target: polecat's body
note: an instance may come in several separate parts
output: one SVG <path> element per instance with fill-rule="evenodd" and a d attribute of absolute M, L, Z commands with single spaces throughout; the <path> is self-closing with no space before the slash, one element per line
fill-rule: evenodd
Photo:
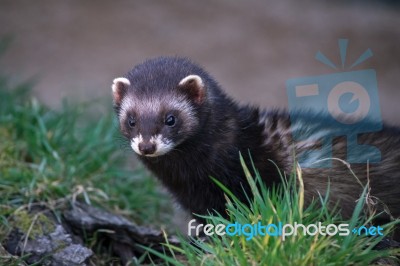
<path fill-rule="evenodd" d="M 225 201 L 222 190 L 208 177 L 213 176 L 219 180 L 241 199 L 245 200 L 244 188 L 250 194 L 239 159 L 239 151 L 243 156 L 250 166 L 249 152 L 264 182 L 269 186 L 281 181 L 275 166 L 289 174 L 293 169 L 294 154 L 300 152 L 305 147 L 304 143 L 293 143 L 289 115 L 284 112 L 275 111 L 267 112 L 254 107 L 238 105 L 225 94 L 214 80 L 202 69 L 188 60 L 180 58 L 156 58 L 137 66 L 123 78 L 115 79 L 113 84 L 114 106 L 119 117 L 121 130 L 143 162 L 162 182 L 172 193 L 181 205 L 193 213 L 202 214 L 215 210 L 223 214 L 225 210 Z M 353 170 L 363 185 L 367 185 L 367 175 L 370 181 L 371 196 L 379 198 L 388 206 L 393 217 L 400 217 L 400 134 L 398 129 L 384 127 L 381 132 L 365 134 L 360 137 L 360 142 L 372 144 L 378 147 L 382 153 L 382 162 L 370 165 L 362 164 L 351 165 Z M 362 192 L 362 187 L 343 163 L 334 161 L 332 168 L 303 168 L 303 177 L 307 201 L 324 194 L 330 181 L 330 201 L 335 202 L 339 200 L 343 216 L 348 217 Z M 347 145 L 344 140 L 333 141 L 333 149 L 335 157 L 342 157 Z M 307 128 L 312 121 L 305 115 L 303 121 L 299 121 L 301 127 Z"/>

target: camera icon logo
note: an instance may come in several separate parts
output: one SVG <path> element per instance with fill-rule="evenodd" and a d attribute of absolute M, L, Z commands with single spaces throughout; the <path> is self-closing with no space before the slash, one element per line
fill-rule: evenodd
<path fill-rule="evenodd" d="M 368 114 L 370 107 L 371 101 L 367 90 L 362 86 L 358 83 L 353 81 L 345 81 L 338 84 L 329 92 L 328 99 L 328 110 L 330 114 L 338 121 L 344 124 L 348 124 L 355 123 L 362 121 Z M 342 98 L 347 95 L 351 95 L 353 97 L 351 99 L 346 101 L 347 105 L 340 105 Z"/>
<path fill-rule="evenodd" d="M 293 141 L 303 143 L 314 143 L 318 144 L 297 154 L 297 158 L 301 166 L 310 168 L 331 167 L 333 157 L 332 142 L 335 137 L 345 136 L 347 141 L 345 162 L 354 163 L 375 163 L 380 162 L 381 158 L 380 150 L 374 146 L 358 143 L 358 134 L 378 131 L 382 130 L 382 122 L 379 102 L 376 72 L 372 69 L 352 71 L 290 79 L 286 83 Z M 347 40 L 339 39 L 339 45 L 343 69 L 346 55 Z M 319 51 L 316 56 L 317 60 L 337 70 L 335 65 Z M 350 68 L 354 67 L 373 55 L 368 48 Z"/>

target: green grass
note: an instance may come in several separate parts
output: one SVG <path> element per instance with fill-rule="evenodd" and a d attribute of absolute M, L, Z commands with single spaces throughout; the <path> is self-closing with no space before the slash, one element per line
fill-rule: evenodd
<path fill-rule="evenodd" d="M 134 169 L 130 166 L 134 160 L 134 155 L 120 136 L 111 106 L 111 98 L 107 103 L 110 107 L 102 114 L 88 115 L 90 104 L 69 104 L 65 102 L 60 110 L 51 110 L 29 95 L 31 84 L 27 83 L 11 89 L 5 78 L 0 78 L 0 225 L 0 241 L 9 232 L 9 218 L 17 209 L 26 208 L 33 204 L 39 203 L 48 205 L 52 209 L 76 199 L 122 214 L 140 224 L 156 227 L 167 226 L 171 209 L 168 197 L 158 189 L 156 181 L 141 167 Z"/>
<path fill-rule="evenodd" d="M 30 84 L 24 84 L 11 89 L 4 78 L 0 79 L 0 241 L 10 230 L 9 217 L 19 209 L 38 203 L 46 204 L 53 209 L 76 198 L 126 216 L 138 223 L 158 227 L 166 224 L 170 211 L 168 198 L 158 190 L 156 181 L 141 168 L 132 169 L 129 158 L 133 156 L 126 142 L 120 137 L 111 108 L 103 113 L 89 116 L 88 104 L 69 104 L 65 102 L 60 110 L 51 110 L 30 96 L 29 92 Z M 182 246 L 176 247 L 166 243 L 165 248 L 171 252 L 173 256 L 166 256 L 148 248 L 149 252 L 157 255 L 170 265 L 353 265 L 366 265 L 378 258 L 400 254 L 399 250 L 374 251 L 373 247 L 379 242 L 382 237 L 346 236 L 305 236 L 300 234 L 296 236 L 289 236 L 284 242 L 281 237 L 267 236 L 256 236 L 247 242 L 246 236 L 212 236 L 206 241 L 195 238 L 189 239 L 182 237 Z M 231 215 L 229 221 L 217 215 L 207 217 L 209 223 L 214 225 L 235 222 L 246 224 L 295 223 L 310 224 L 320 220 L 325 225 L 330 224 L 349 223 L 351 228 L 367 223 L 372 219 L 361 215 L 362 201 L 361 199 L 350 221 L 342 221 L 337 212 L 327 210 L 327 197 L 304 208 L 301 171 L 284 181 L 283 186 L 268 190 L 262 184 L 258 175 L 252 176 L 246 166 L 242 164 L 251 187 L 253 196 L 249 205 L 238 201 L 230 192 L 220 184 L 225 191 L 228 202 L 227 209 Z M 98 265 L 106 265 L 114 260 L 107 255 L 98 253 L 95 259 Z M 0 264 L 18 265 L 18 259 L 3 258 L 0 254 Z M 390 226 L 386 226 L 385 232 L 389 231 Z"/>
<path fill-rule="evenodd" d="M 307 265 L 367 265 L 373 263 L 379 258 L 395 257 L 400 255 L 400 250 L 384 250 L 378 251 L 373 249 L 384 236 L 370 237 L 351 234 L 347 236 L 331 235 L 323 236 L 319 235 L 311 236 L 305 236 L 300 229 L 296 236 L 287 236 L 285 240 L 279 236 L 255 236 L 248 241 L 250 231 L 241 236 L 213 235 L 206 240 L 193 237 L 189 240 L 182 237 L 183 244 L 180 248 L 167 243 L 164 248 L 175 255 L 171 257 L 148 248 L 147 251 L 162 258 L 170 265 Z M 247 179 L 251 186 L 253 199 L 249 200 L 249 205 L 239 201 L 232 193 L 215 180 L 226 193 L 228 202 L 227 209 L 230 214 L 230 220 L 226 220 L 219 215 L 205 216 L 207 223 L 214 225 L 221 224 L 225 225 L 236 222 L 240 224 L 255 224 L 259 222 L 264 225 L 273 223 L 294 224 L 295 222 L 307 225 L 321 222 L 323 226 L 344 223 L 349 224 L 350 231 L 355 227 L 365 226 L 369 227 L 372 217 L 366 217 L 362 214 L 363 200 L 359 201 L 352 217 L 349 221 L 343 221 L 337 211 L 329 211 L 327 205 L 328 197 L 315 201 L 307 207 L 304 206 L 304 193 L 300 168 L 296 169 L 295 173 L 287 180 L 283 177 L 283 185 L 277 188 L 268 190 L 262 183 L 259 175 L 252 177 L 249 170 L 242 160 L 243 166 Z M 394 223 L 384 226 L 385 235 L 391 232 Z M 366 194 L 366 189 L 361 197 L 362 200 Z"/>

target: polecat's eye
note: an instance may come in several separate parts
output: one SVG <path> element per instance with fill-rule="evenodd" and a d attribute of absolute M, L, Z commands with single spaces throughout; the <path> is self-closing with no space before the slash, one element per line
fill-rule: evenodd
<path fill-rule="evenodd" d="M 128 123 L 129 127 L 133 128 L 135 126 L 136 122 L 134 118 L 133 117 L 129 117 L 128 119 Z"/>
<path fill-rule="evenodd" d="M 175 124 L 175 120 L 176 120 L 174 116 L 172 115 L 168 115 L 166 119 L 165 120 L 165 125 L 169 126 L 170 127 L 174 126 Z"/>

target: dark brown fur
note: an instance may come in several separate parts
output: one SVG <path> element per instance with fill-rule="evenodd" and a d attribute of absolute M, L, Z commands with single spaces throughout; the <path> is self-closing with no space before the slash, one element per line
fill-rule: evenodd
<path fill-rule="evenodd" d="M 250 166 L 249 152 L 264 182 L 268 187 L 281 181 L 274 163 L 284 172 L 289 173 L 293 170 L 295 154 L 303 149 L 301 143 L 293 143 L 288 112 L 281 111 L 261 111 L 256 107 L 238 105 L 223 92 L 215 81 L 202 69 L 188 60 L 180 58 L 157 58 L 146 62 L 134 68 L 126 77 L 132 83 L 118 95 L 119 98 L 138 96 L 162 100 L 166 94 L 183 93 L 188 101 L 194 106 L 195 114 L 189 119 L 195 119 L 199 124 L 184 136 L 176 136 L 177 141 L 181 141 L 177 147 L 165 155 L 154 157 L 138 156 L 141 160 L 169 190 L 183 207 L 193 213 L 202 214 L 215 210 L 223 214 L 225 213 L 225 201 L 223 191 L 208 177 L 212 176 L 218 179 L 240 199 L 246 201 L 245 192 L 251 194 L 239 160 L 239 152 L 243 155 L 246 162 Z M 382 153 L 382 162 L 373 164 L 355 164 L 350 166 L 360 181 L 354 177 L 345 163 L 333 160 L 333 168 L 302 168 L 306 198 L 307 202 L 324 195 L 330 181 L 330 200 L 333 204 L 339 202 L 343 217 L 349 218 L 364 186 L 370 186 L 369 199 L 384 202 L 390 211 L 390 215 L 382 216 L 386 219 L 400 216 L 400 137 L 399 130 L 385 125 L 381 132 L 364 134 L 359 139 L 361 143 L 368 143 L 378 147 Z M 199 75 L 204 82 L 204 95 L 197 94 L 205 99 L 199 103 L 194 103 L 191 94 L 178 91 L 178 82 L 188 75 Z M 333 141 L 334 157 L 345 159 L 346 138 L 338 138 Z M 121 112 L 120 102 L 114 97 L 115 108 L 120 118 L 122 132 L 129 139 L 135 136 L 133 131 L 128 128 Z M 307 128 L 312 122 L 312 115 L 305 114 L 301 126 Z M 151 119 L 142 121 L 142 126 L 151 131 L 152 125 Z M 379 212 L 383 210 L 382 205 L 376 205 Z"/>

